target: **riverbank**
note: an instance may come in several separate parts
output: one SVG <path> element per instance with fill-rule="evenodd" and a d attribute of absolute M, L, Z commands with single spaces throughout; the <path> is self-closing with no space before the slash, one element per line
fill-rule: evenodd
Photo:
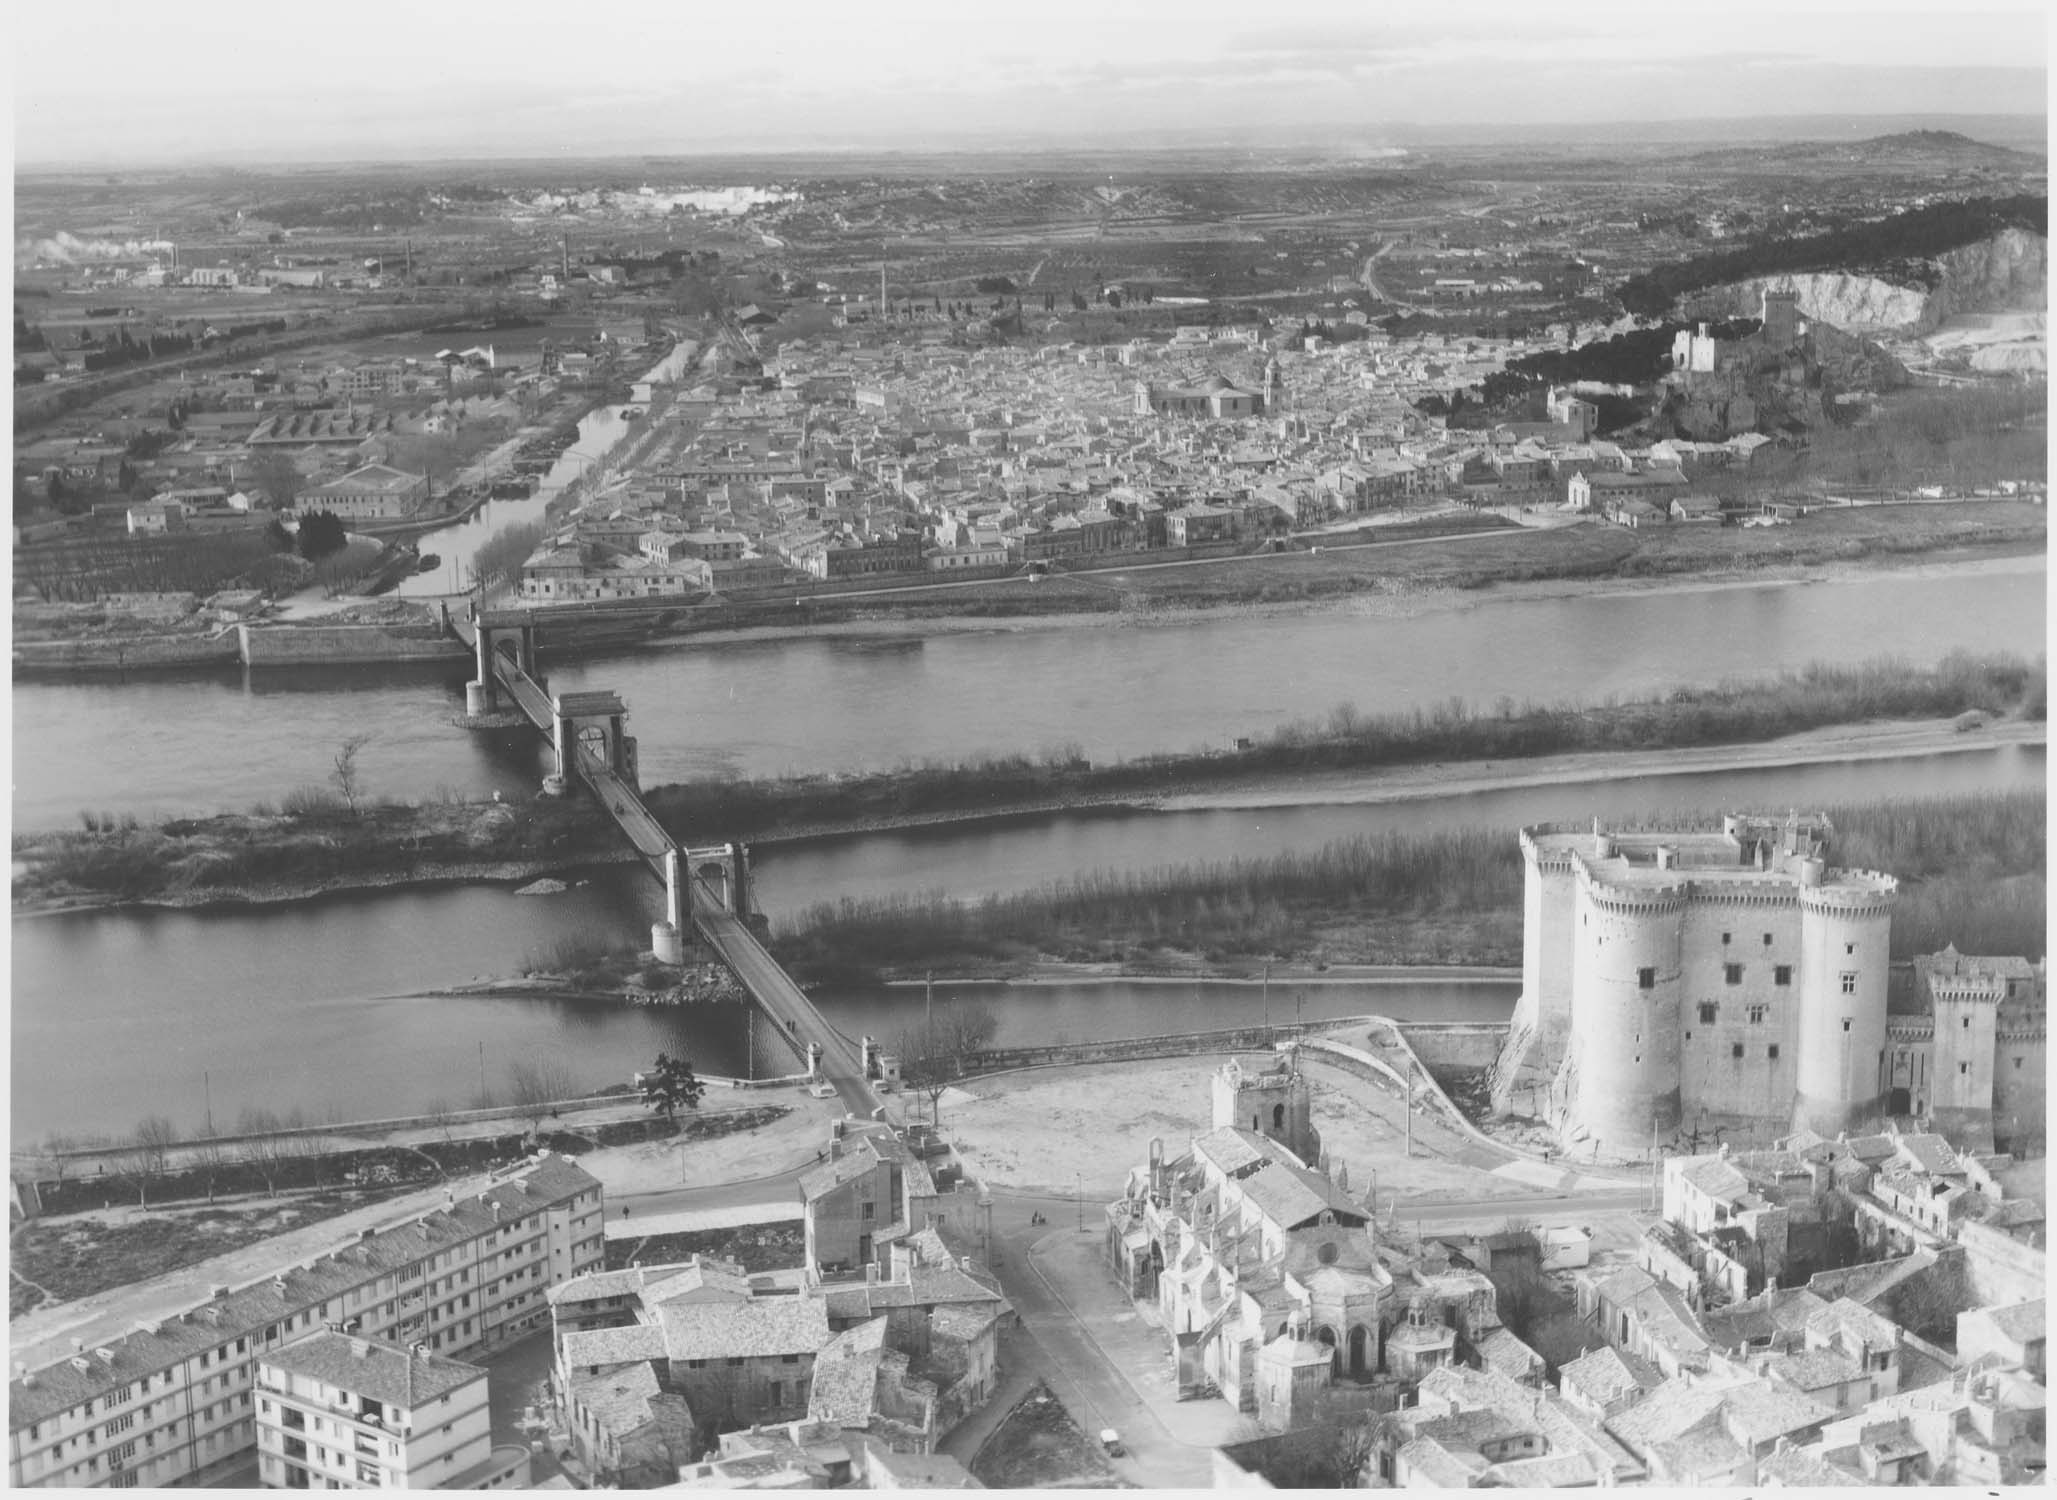
<path fill-rule="evenodd" d="M 988 977 L 1056 960 L 1188 975 L 1205 968 L 1305 965 L 1517 965 L 1523 962 L 1523 857 L 1510 829 L 1461 827 L 1361 835 L 1273 855 L 1135 871 L 1092 871 L 968 903 L 942 891 L 820 903 L 775 930 L 772 951 L 796 978 L 850 984 L 926 975 Z M 1896 959 L 1958 943 L 1964 951 L 2042 956 L 2046 936 L 2045 795 L 2041 786 L 2015 793 L 1863 802 L 1824 808 L 1834 827 L 1832 857 L 1838 866 L 1888 871 L 1900 880 L 1891 941 Z"/>
<path fill-rule="evenodd" d="M 582 799 L 536 799 L 527 804 L 442 802 L 416 806 L 349 802 L 310 788 L 278 808 L 150 824 L 81 814 L 81 830 L 18 835 L 13 842 L 13 910 L 17 916 L 122 906 L 193 907 L 294 904 L 345 893 L 396 887 L 524 881 L 569 868 L 634 861 L 634 852 L 616 845 L 607 822 Z"/>
<path fill-rule="evenodd" d="M 19 835 L 15 841 L 14 914 L 20 916 L 131 906 L 287 905 L 355 891 L 457 884 L 513 884 L 584 867 L 635 863 L 636 857 L 579 798 L 525 804 L 436 804 L 418 809 L 387 807 L 343 827 L 356 835 L 354 856 L 328 841 L 322 825 L 265 813 L 93 831 Z M 1088 808 L 1108 813 L 1393 803 L 1509 790 L 1634 778 L 1980 752 L 2002 746 L 2046 746 L 2048 725 L 2039 720 L 2004 720 L 1966 729 L 1947 719 L 1831 726 L 1756 744 L 1543 756 L 1511 761 L 1453 761 L 1387 766 L 1365 771 L 1290 771 L 1248 775 L 1199 791 L 1159 795 L 1049 798 L 950 811 L 796 825 L 752 840 L 761 847 L 788 847 L 914 828 L 990 824 L 1045 818 Z M 510 839 L 539 808 L 547 831 L 524 836 L 561 841 L 519 852 L 451 854 L 453 839 Z M 952 977 L 1014 979 L 1025 971 L 1013 962 L 955 968 Z M 258 881 L 233 878 L 237 862 L 260 861 L 270 875 Z M 294 849 L 312 849 L 314 860 L 296 866 Z M 343 869 L 326 867 L 340 858 L 362 861 Z"/>
<path fill-rule="evenodd" d="M 771 843 L 970 821 L 986 822 L 1088 808 L 1183 808 L 1375 801 L 1408 794 L 1407 779 L 1432 771 L 1431 789 L 1471 774 L 1503 769 L 1481 785 L 1519 785 L 1636 773 L 1643 765 L 1620 756 L 1677 756 L 1679 770 L 1941 752 L 2006 738 L 2039 739 L 2045 706 L 2045 667 L 2016 657 L 1957 655 L 1928 668 L 1884 661 L 1848 668 L 1814 665 L 1772 678 L 1675 689 L 1660 698 L 1622 703 L 1470 707 L 1457 700 L 1407 714 L 1362 715 L 1346 704 L 1320 722 L 1293 722 L 1227 751 L 1193 750 L 1096 765 L 1075 752 L 985 757 L 867 774 L 692 782 L 652 788 L 645 800 L 665 825 L 704 837 Z"/>

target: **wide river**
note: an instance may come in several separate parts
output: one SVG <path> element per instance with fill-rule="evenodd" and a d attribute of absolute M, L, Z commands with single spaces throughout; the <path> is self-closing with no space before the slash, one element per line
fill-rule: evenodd
<path fill-rule="evenodd" d="M 1824 581 L 1549 599 L 1462 596 L 1314 615 L 807 638 L 732 638 L 551 667 L 555 687 L 612 686 L 628 699 L 648 784 L 708 773 L 843 769 L 1075 741 L 1096 759 L 1223 742 L 1346 702 L 1377 712 L 1449 698 L 1547 700 L 1639 693 L 1814 660 L 1935 659 L 1956 648 L 2038 650 L 2045 631 L 2043 560 Z M 12 1123 L 16 1138 L 128 1129 L 148 1113 L 225 1126 L 250 1105 L 359 1118 L 468 1101 L 524 1057 L 560 1055 L 592 1086 L 618 1081 L 661 1049 L 683 1049 L 711 1075 L 790 1067 L 773 1042 L 753 1061 L 742 1007 L 648 1011 L 527 999 L 428 999 L 424 991 L 518 970 L 524 957 L 573 934 L 645 941 L 655 894 L 635 870 L 615 867 L 556 897 L 520 897 L 494 886 L 370 893 L 263 910 L 101 912 L 16 919 L 12 924 Z M 461 669 L 339 670 L 18 684 L 14 696 L 17 827 L 64 826 L 82 809 L 195 812 L 246 805 L 322 779 L 342 738 L 371 732 L 363 763 L 376 792 L 405 797 L 532 787 L 540 750 L 527 736 L 476 736 L 459 729 Z M 1946 756 L 1508 790 L 1386 805 L 1080 814 L 821 841 L 760 851 L 759 900 L 776 922 L 818 901 L 919 889 L 968 896 L 1029 887 L 1089 869 L 1132 869 L 1306 847 L 1350 833 L 1470 825 L 1508 830 L 1527 821 L 1747 805 L 1778 806 L 2044 784 L 2041 749 L 2003 748 Z M 1121 983 L 964 988 L 1000 1011 L 1000 1044 L 1225 1026 L 1262 1018 L 1259 986 Z M 1273 985 L 1272 1014 L 1504 1017 L 1513 985 L 1407 983 Z M 822 994 L 823 1010 L 847 1032 L 890 1036 L 919 1012 L 919 990 Z"/>
<path fill-rule="evenodd" d="M 915 760 L 1076 745 L 1095 761 L 1228 743 L 1347 703 L 1373 714 L 1465 697 L 1470 703 L 1590 701 L 1802 665 L 1895 656 L 1927 663 L 1955 649 L 2038 651 L 2045 636 L 2047 567 L 2040 557 L 1981 565 L 1786 583 L 1545 598 L 1467 594 L 1380 601 L 1313 615 L 1200 616 L 1128 625 L 1114 619 L 923 633 L 920 626 L 814 638 L 742 633 L 598 659 L 544 663 L 555 689 L 614 688 L 626 699 L 646 785 L 706 776 L 868 770 Z M 403 797 L 528 791 L 541 775 L 541 740 L 529 734 L 476 735 L 456 729 L 466 668 L 457 665 L 213 672 L 172 677 L 24 681 L 15 686 L 15 824 L 23 829 L 70 825 L 82 810 L 197 813 L 270 801 L 326 777 L 337 745 L 352 734 L 372 735 L 358 762 L 372 792 Z"/>
<path fill-rule="evenodd" d="M 711 1075 L 791 1068 L 774 1041 L 752 1062 L 741 1007 L 648 1010 L 532 999 L 426 998 L 422 992 L 517 970 L 524 958 L 572 935 L 644 942 L 656 907 L 655 885 L 633 867 L 607 867 L 555 897 L 480 886 L 366 893 L 271 909 L 90 912 L 14 920 L 12 1122 L 17 1141 L 54 1131 L 121 1131 L 151 1112 L 197 1126 L 209 1101 L 219 1124 L 251 1104 L 360 1118 L 415 1111 L 435 1099 L 461 1106 L 524 1057 L 561 1057 L 592 1087 L 618 1081 L 662 1050 L 683 1050 Z M 760 902 L 776 925 L 812 903 L 914 888 L 966 896 L 1027 888 L 1085 869 L 1129 869 L 1310 846 L 1352 833 L 1473 825 L 1509 830 L 1525 822 L 1741 806 L 1770 807 L 2043 785 L 2042 750 L 2005 747 L 1955 755 L 1519 789 L 1380 805 L 1081 815 L 814 842 L 762 850 L 756 866 Z M 1224 1027 L 1261 1020 L 1267 996 L 1256 984 L 938 985 L 939 1006 L 964 996 L 996 1006 L 1000 1045 Z M 1504 1019 L 1516 994 L 1511 982 L 1272 984 L 1270 1014 L 1345 1015 L 1374 1011 L 1421 1019 Z M 890 1037 L 920 1016 L 920 989 L 820 993 L 823 1012 L 846 1033 Z"/>

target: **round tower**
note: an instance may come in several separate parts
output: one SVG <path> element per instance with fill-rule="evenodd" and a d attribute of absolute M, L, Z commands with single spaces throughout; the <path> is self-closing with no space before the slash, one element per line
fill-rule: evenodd
<path fill-rule="evenodd" d="M 1867 871 L 1836 871 L 1831 879 L 1818 855 L 1795 860 L 1801 910 L 1799 996 L 1794 1028 L 1796 1056 L 1793 1125 L 1829 1136 L 1879 1118 L 1884 1112 L 1887 1077 L 1885 1065 L 1890 921 L 1898 883 L 1890 876 Z"/>
<path fill-rule="evenodd" d="M 1581 865 L 1577 910 L 1575 991 L 1572 1003 L 1569 1096 L 1565 1099 L 1566 1125 L 1621 1151 L 1649 1151 L 1654 1140 L 1668 1140 L 1679 1126 L 1681 1085 L 1682 947 L 1687 891 L 1684 882 L 1610 884 Z"/>

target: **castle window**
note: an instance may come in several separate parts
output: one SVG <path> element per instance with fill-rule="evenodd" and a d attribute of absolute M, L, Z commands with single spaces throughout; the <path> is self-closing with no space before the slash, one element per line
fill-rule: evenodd
<path fill-rule="evenodd" d="M 1718 1010 L 1716 1002 L 1701 1002 L 1698 1007 L 1699 1019 L 1702 1024 L 1711 1024 L 1716 1021 Z"/>
<path fill-rule="evenodd" d="M 1767 947 L 1771 946 L 1773 942 L 1773 934 L 1769 932 L 1765 932 L 1762 937 L 1763 945 Z"/>
<path fill-rule="evenodd" d="M 1855 950 L 1855 946 L 1854 943 L 1846 943 L 1846 955 L 1854 954 Z"/>
<path fill-rule="evenodd" d="M 1775 1060 L 1780 1056 L 1780 1046 L 1776 1042 L 1769 1045 L 1767 1054 L 1770 1059 Z"/>
<path fill-rule="evenodd" d="M 1724 964 L 1725 982 L 1732 986 L 1742 984 L 1743 966 L 1739 964 Z"/>
<path fill-rule="evenodd" d="M 1843 971 L 1841 975 L 1841 992 L 1845 994 L 1854 994 L 1858 975 L 1853 971 Z"/>
<path fill-rule="evenodd" d="M 1851 1028 L 1852 1020 L 1847 1016 L 1842 1019 L 1842 1031 L 1849 1032 Z"/>
<path fill-rule="evenodd" d="M 1740 1059 L 1744 1056 L 1744 1045 L 1739 1042 L 1732 1044 L 1732 1057 Z"/>
<path fill-rule="evenodd" d="M 2017 1056 L 2012 1059 L 2013 1067 L 2017 1070 L 2021 1069 L 2023 1061 L 2022 1057 Z"/>
<path fill-rule="evenodd" d="M 1638 973 L 1638 980 L 1639 988 L 1647 991 L 1655 988 L 1655 968 L 1639 968 Z"/>
<path fill-rule="evenodd" d="M 1722 944 L 1725 946 L 1730 944 L 1732 940 L 1732 934 L 1729 932 L 1723 932 L 1721 938 Z"/>
<path fill-rule="evenodd" d="M 1765 1005 L 1760 1004 L 1748 1006 L 1748 1021 L 1754 1025 L 1763 1023 L 1768 1009 Z"/>
<path fill-rule="evenodd" d="M 1960 1062 L 1959 1067 L 1960 1076 L 1968 1074 L 1969 1068 L 1968 1062 Z"/>
<path fill-rule="evenodd" d="M 1792 975 L 1792 967 L 1788 965 L 1777 965 L 1774 969 L 1774 982 L 1776 986 L 1790 986 Z"/>
<path fill-rule="evenodd" d="M 1969 1029 L 1971 1022 L 1970 1016 L 1962 1017 L 1961 1025 L 1963 1029 Z"/>

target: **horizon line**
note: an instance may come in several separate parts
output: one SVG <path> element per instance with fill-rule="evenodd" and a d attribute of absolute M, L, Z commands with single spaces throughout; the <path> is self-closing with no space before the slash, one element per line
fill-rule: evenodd
<path fill-rule="evenodd" d="M 1145 150 L 1195 152 L 1219 149 L 1225 143 L 1217 133 L 1202 127 L 1165 127 L 1143 132 L 1129 144 L 1107 144 L 1103 137 L 1074 137 L 1056 134 L 1011 138 L 992 132 L 956 136 L 947 147 L 908 143 L 854 143 L 845 138 L 814 143 L 748 145 L 729 141 L 683 152 L 624 146 L 615 150 L 550 152 L 492 151 L 409 157 L 386 154 L 351 156 L 193 154 L 169 157 L 76 156 L 15 159 L 15 176 L 72 169 L 95 170 L 225 169 L 509 163 L 701 160 L 751 156 L 960 155 L 1046 151 L 1101 157 Z M 1471 121 L 1424 125 L 1409 121 L 1330 127 L 1281 128 L 1244 148 L 1268 151 L 1327 148 L 1341 153 L 1371 145 L 1360 137 L 1394 131 L 1427 136 L 1498 130 L 1527 133 L 1674 130 L 1702 125 L 1733 128 L 1756 123 L 1794 128 L 1818 121 L 1927 120 L 2041 122 L 2047 135 L 2049 111 L 1908 111 L 1822 112 L 1545 121 Z M 1632 150 L 1689 142 L 1625 140 Z M 2000 148 L 2047 155 L 2046 149 Z M 1405 149 L 1396 141 L 1380 149 Z M 1521 144 L 1513 140 L 1485 144 Z"/>

